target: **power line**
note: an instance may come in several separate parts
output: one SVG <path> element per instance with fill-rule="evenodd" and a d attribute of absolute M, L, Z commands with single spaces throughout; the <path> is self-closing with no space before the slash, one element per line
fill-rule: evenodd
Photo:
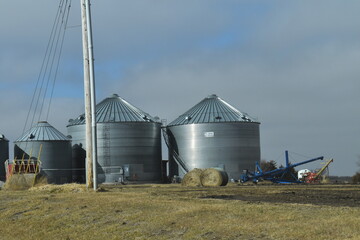
<path fill-rule="evenodd" d="M 43 107 L 45 100 L 49 83 L 52 73 L 54 61 L 57 53 L 57 50 L 59 43 L 60 34 L 62 29 L 63 21 L 64 16 L 65 12 L 63 8 L 67 4 L 68 0 L 65 1 L 67 2 L 65 2 L 60 10 L 60 14 L 56 25 L 54 37 L 53 37 L 50 50 L 50 54 L 48 56 L 46 65 L 45 69 L 41 83 L 40 89 L 36 106 L 37 109 L 40 103 L 41 104 L 38 115 L 38 121 L 40 121 Z M 41 98 L 42 94 L 43 95 L 42 100 L 43 101 L 39 102 Z M 36 114 L 36 113 L 36 108 L 34 114 L 34 118 Z M 45 88 L 43 91 L 43 87 L 45 83 Z"/>
<path fill-rule="evenodd" d="M 30 125 L 34 124 L 34 120 L 37 116 L 38 121 L 40 121 L 46 100 L 47 95 L 50 95 L 49 100 L 48 107 L 45 120 L 49 119 L 48 118 L 51 104 L 56 80 L 58 72 L 63 45 L 65 36 L 66 28 L 69 16 L 71 5 L 71 0 L 60 0 L 57 12 L 53 23 L 51 33 L 47 45 L 45 53 L 40 70 L 28 112 L 23 130 L 23 134 L 24 134 L 28 124 L 32 112 L 32 115 Z M 49 86 L 52 79 L 52 86 L 50 94 L 48 92 Z"/>
<path fill-rule="evenodd" d="M 60 60 L 62 53 L 63 45 L 65 37 L 66 30 L 67 28 L 67 24 L 69 16 L 71 5 L 71 0 L 70 1 L 68 8 L 66 19 L 64 25 L 64 29 L 61 41 L 59 53 L 57 61 L 56 69 L 54 77 L 53 82 L 52 88 L 50 96 L 48 108 L 46 116 L 46 122 L 48 119 L 53 95 L 56 81 L 57 77 L 58 70 L 59 68 Z"/>
<path fill-rule="evenodd" d="M 26 129 L 29 118 L 31 113 L 38 88 L 38 87 L 41 77 L 45 63 L 48 53 L 50 44 L 52 39 L 56 23 L 57 23 L 57 19 L 59 15 L 63 1 L 64 0 L 61 0 L 59 5 L 57 13 L 53 24 L 51 32 L 46 49 L 42 63 L 40 70 L 35 88 L 30 105 L 29 109 L 24 126 L 22 135 L 23 134 L 24 134 Z M 32 122 L 31 121 L 30 126 L 33 122 L 33 119 Z"/>
<path fill-rule="evenodd" d="M 46 100 L 46 96 L 48 91 L 48 87 L 50 82 L 56 58 L 57 55 L 61 55 L 62 44 L 62 40 L 60 44 L 59 42 L 62 36 L 64 36 L 66 28 L 66 21 L 65 17 L 68 16 L 66 11 L 67 9 L 66 7 L 69 0 L 66 0 L 66 2 L 64 6 L 65 8 L 61 16 L 61 21 L 59 26 L 59 30 L 57 34 L 56 41 L 54 49 L 54 53 L 52 56 L 47 78 L 46 80 L 46 84 L 43 96 L 43 98 L 39 112 L 38 121 L 40 121 L 44 105 Z M 57 53 L 59 48 L 60 49 L 59 53 Z M 59 57 L 57 57 L 57 60 L 59 60 Z M 56 77 L 54 74 L 54 78 Z"/>

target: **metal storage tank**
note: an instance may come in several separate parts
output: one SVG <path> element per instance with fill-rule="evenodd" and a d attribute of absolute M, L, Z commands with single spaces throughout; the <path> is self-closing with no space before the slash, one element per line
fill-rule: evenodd
<path fill-rule="evenodd" d="M 7 140 L 3 134 L 0 134 L 0 181 L 5 181 L 6 177 L 5 164 L 4 166 L 5 161 L 9 159 L 9 143 L 8 138 Z"/>
<path fill-rule="evenodd" d="M 72 176 L 71 167 L 72 157 L 71 140 L 45 121 L 39 122 L 22 136 L 15 141 L 14 152 L 14 157 L 21 160 L 25 152 L 25 159 L 30 157 L 37 159 L 41 148 L 40 159 L 42 172 L 47 178 L 49 183 L 62 184 L 71 182 L 71 174 Z"/>
<path fill-rule="evenodd" d="M 96 105 L 97 139 L 98 167 L 97 165 L 98 183 L 112 183 L 120 181 L 123 179 L 130 181 L 136 181 L 157 182 L 161 181 L 161 123 L 146 113 L 127 102 L 116 94 L 114 94 Z M 85 132 L 85 115 L 83 114 L 74 120 L 70 119 L 67 127 L 68 133 L 72 138 L 72 145 L 77 145 L 75 151 L 86 151 Z M 85 158 L 84 154 L 74 154 L 79 157 L 73 159 L 73 164 L 79 166 L 85 162 Z M 76 176 L 77 179 L 85 179 L 84 176 Z"/>
<path fill-rule="evenodd" d="M 260 123 L 246 114 L 241 112 L 214 94 L 207 97 L 173 121 L 167 125 L 166 129 L 169 152 L 169 173 L 170 177 L 177 176 L 183 176 L 185 173 L 182 163 L 189 170 L 196 168 L 202 168 L 219 167 L 224 169 L 228 174 L 230 179 L 238 179 L 244 169 L 254 169 L 255 162 L 260 160 L 260 144 L 259 127 Z"/>

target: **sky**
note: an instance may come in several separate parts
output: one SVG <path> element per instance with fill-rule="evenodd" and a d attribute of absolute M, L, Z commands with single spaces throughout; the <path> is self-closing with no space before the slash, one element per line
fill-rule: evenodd
<path fill-rule="evenodd" d="M 289 150 L 292 162 L 297 162 L 320 156 L 335 159 L 330 166 L 330 175 L 351 176 L 360 170 L 360 107 L 360 16 L 358 12 L 360 1 L 354 0 L 175 0 L 93 0 L 91 5 L 95 64 L 96 98 L 98 102 L 114 93 L 153 116 L 157 116 L 170 122 L 210 94 L 216 94 L 237 109 L 254 117 L 260 122 L 261 158 L 284 164 L 284 151 Z M 12 142 L 22 135 L 51 30 L 60 0 L 14 0 L 10 1 L 0 0 L 0 132 Z M 48 122 L 66 135 L 68 120 L 84 113 L 84 106 L 80 0 L 73 0 L 70 13 Z M 314 162 L 305 168 L 318 168 L 322 166 L 320 162 Z"/>

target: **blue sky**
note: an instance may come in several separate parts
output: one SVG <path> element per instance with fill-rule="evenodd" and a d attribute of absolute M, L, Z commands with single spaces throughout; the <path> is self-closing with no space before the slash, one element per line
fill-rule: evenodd
<path fill-rule="evenodd" d="M 353 175 L 360 167 L 356 164 L 360 157 L 360 112 L 357 104 L 360 99 L 360 17 L 358 13 L 360 2 L 356 0 L 300 0 L 296 1 L 280 0 L 199 0 L 195 1 L 185 0 L 123 0 L 92 0 L 92 8 L 97 98 L 98 102 L 115 92 L 132 104 L 153 115 L 171 121 L 193 106 L 209 94 L 215 93 L 238 109 L 258 118 L 260 122 L 262 159 L 284 162 L 283 155 L 285 150 L 310 157 L 323 156 L 336 159 L 331 166 L 331 175 Z M 1 113 L 0 132 L 12 141 L 21 135 L 59 1 L 37 0 L 32 1 L 18 0 L 6 1 L 0 0 L 0 79 Z M 83 112 L 83 89 L 80 14 L 80 1 L 73 0 L 63 51 L 49 122 L 65 134 L 68 119 L 76 117 Z M 293 156 L 293 161 L 307 160 Z M 318 162 L 310 167 L 320 167 Z"/>

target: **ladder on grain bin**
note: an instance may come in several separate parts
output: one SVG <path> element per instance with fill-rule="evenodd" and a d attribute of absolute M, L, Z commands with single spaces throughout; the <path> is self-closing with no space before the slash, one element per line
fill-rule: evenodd
<path fill-rule="evenodd" d="M 294 164 L 290 164 L 289 162 L 288 151 L 285 151 L 285 157 L 286 163 L 285 167 L 280 168 L 273 170 L 265 172 L 261 169 L 259 162 L 256 162 L 256 168 L 254 172 L 251 172 L 247 170 L 244 170 L 244 172 L 240 177 L 240 182 L 243 183 L 248 181 L 252 181 L 256 183 L 260 180 L 267 180 L 271 181 L 275 183 L 303 183 L 303 181 L 298 180 L 298 178 L 291 173 L 290 170 L 298 166 L 318 160 L 323 160 L 324 158 L 323 156 L 315 158 L 305 161 Z M 288 180 L 284 179 L 284 177 L 286 173 L 290 173 L 291 177 L 292 175 L 292 180 Z"/>
<path fill-rule="evenodd" d="M 161 127 L 162 131 L 165 142 L 169 150 L 170 151 L 171 151 L 173 157 L 176 163 L 182 168 L 185 173 L 188 173 L 189 171 L 189 169 L 185 162 L 184 162 L 175 150 L 171 146 L 167 132 L 165 127 Z"/>

